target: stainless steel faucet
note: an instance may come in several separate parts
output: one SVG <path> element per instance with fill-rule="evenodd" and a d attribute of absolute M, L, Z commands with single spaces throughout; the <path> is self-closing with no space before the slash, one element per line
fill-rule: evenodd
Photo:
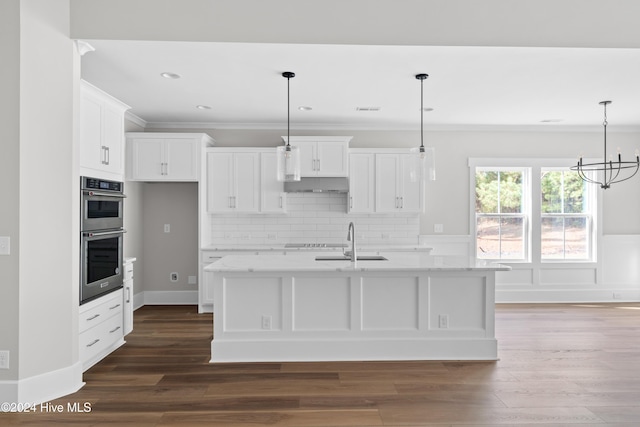
<path fill-rule="evenodd" d="M 357 259 L 356 248 L 355 227 L 353 222 L 350 222 L 349 226 L 348 231 L 347 241 L 351 241 L 352 243 L 352 247 L 350 252 L 345 253 L 345 255 L 349 254 L 352 263 L 355 263 Z"/>

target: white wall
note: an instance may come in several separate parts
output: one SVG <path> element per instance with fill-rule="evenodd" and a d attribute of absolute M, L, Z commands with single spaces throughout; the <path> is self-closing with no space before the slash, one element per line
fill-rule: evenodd
<path fill-rule="evenodd" d="M 0 301 L 0 312 L 9 314 L 8 322 L 1 327 L 1 348 L 10 350 L 11 369 L 0 373 L 0 401 L 35 402 L 46 400 L 77 390 L 82 384 L 81 366 L 78 362 L 79 238 L 78 153 L 74 121 L 79 99 L 79 58 L 69 37 L 69 0 L 9 0 L 2 3 L 2 17 L 7 12 L 10 45 L 2 39 L 2 50 L 10 59 L 7 86 L 8 103 L 2 102 L 4 112 L 12 122 L 2 127 L 7 144 L 2 153 L 6 169 L 2 173 L 2 201 L 9 203 L 6 234 L 12 236 L 11 255 L 3 261 L 9 272 L 8 281 L 2 283 L 3 297 Z"/>
<path fill-rule="evenodd" d="M 19 128 L 20 118 L 19 106 L 20 102 L 20 70 L 19 15 L 20 9 L 18 0 L 0 2 L 0 55 L 3 59 L 4 66 L 0 67 L 0 115 L 2 122 L 0 129 L 0 193 L 2 201 L 0 205 L 0 236 L 7 236 L 11 238 L 12 251 L 10 256 L 0 256 L 0 329 L 0 350 L 9 350 L 11 355 L 18 355 L 18 329 L 13 326 L 18 324 L 19 272 L 18 252 L 19 246 L 19 188 L 17 184 L 19 176 L 19 160 L 20 138 Z M 18 358 L 11 365 L 11 370 L 0 370 L 0 380 L 16 380 L 18 376 Z"/>
<path fill-rule="evenodd" d="M 539 131 L 526 130 L 518 131 L 511 129 L 507 130 L 445 131 L 425 130 L 425 145 L 436 147 L 436 167 L 437 181 L 426 183 L 426 211 L 421 217 L 421 234 L 426 235 L 434 234 L 434 224 L 443 224 L 445 235 L 466 235 L 470 234 L 469 179 L 468 159 L 472 157 L 537 158 L 560 158 L 575 159 L 580 152 L 586 157 L 600 157 L 602 149 L 602 130 L 571 132 L 551 125 Z M 605 192 L 603 210 L 603 233 L 621 235 L 640 234 L 640 197 L 633 197 L 640 193 L 640 175 L 632 180 L 615 185 Z M 412 147 L 418 145 L 420 140 L 419 131 L 305 130 L 293 130 L 291 135 L 343 135 L 354 136 L 349 147 L 354 148 Z M 216 147 L 248 146 L 253 147 L 264 147 L 282 145 L 281 136 L 285 130 L 244 130 L 180 129 L 180 131 L 208 133 L 216 140 Z M 625 156 L 633 157 L 635 149 L 640 148 L 640 132 L 617 132 L 611 124 L 608 129 L 608 141 L 611 147 L 620 147 Z M 176 131 L 176 129 L 151 129 L 151 131 Z"/>
<path fill-rule="evenodd" d="M 145 183 L 132 181 L 126 181 L 124 186 L 126 198 L 124 204 L 124 229 L 127 231 L 124 236 L 124 257 L 135 257 L 136 261 L 134 265 L 134 295 L 142 292 L 142 286 L 144 282 L 144 268 L 145 260 L 143 248 L 143 233 L 142 233 L 144 221 L 143 208 L 143 199 Z M 141 126 L 129 120 L 125 117 L 125 132 L 139 132 L 145 130 Z"/>

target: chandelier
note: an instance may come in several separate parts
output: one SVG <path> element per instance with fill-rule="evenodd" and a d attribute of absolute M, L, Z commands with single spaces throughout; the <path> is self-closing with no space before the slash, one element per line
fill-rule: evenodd
<path fill-rule="evenodd" d="M 576 165 L 569 169 L 573 171 L 577 171 L 582 180 L 589 183 L 598 184 L 603 189 L 608 189 L 612 184 L 628 180 L 638 173 L 640 165 L 640 153 L 636 149 L 635 156 L 635 161 L 622 161 L 620 150 L 618 147 L 617 156 L 615 161 L 613 155 L 609 155 L 609 159 L 607 162 L 607 106 L 613 101 L 601 101 L 599 104 L 604 106 L 604 119 L 603 123 L 604 133 L 604 154 L 602 162 L 590 163 L 584 163 L 581 154 Z"/>

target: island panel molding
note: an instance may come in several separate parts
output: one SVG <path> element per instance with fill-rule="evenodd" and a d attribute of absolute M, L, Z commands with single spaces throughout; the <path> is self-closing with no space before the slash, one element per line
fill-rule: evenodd
<path fill-rule="evenodd" d="M 499 264 L 479 263 L 456 257 L 436 257 L 425 254 L 387 253 L 388 261 L 360 261 L 354 265 L 348 261 L 316 261 L 314 255 L 302 254 L 251 256 L 233 255 L 224 257 L 205 268 L 205 280 L 212 289 L 216 303 L 214 313 L 214 336 L 211 346 L 211 362 L 338 361 L 359 360 L 497 360 L 497 343 L 494 324 L 495 272 L 510 269 Z"/>

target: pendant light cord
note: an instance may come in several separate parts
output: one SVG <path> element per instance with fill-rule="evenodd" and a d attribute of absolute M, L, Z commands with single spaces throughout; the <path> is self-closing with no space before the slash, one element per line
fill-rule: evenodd
<path fill-rule="evenodd" d="M 283 77 L 287 78 L 287 143 L 287 147 L 290 147 L 290 79 L 294 77 L 295 77 L 295 73 L 291 72 L 283 72 L 282 75 Z M 290 148 L 287 149 L 290 150 Z"/>
<path fill-rule="evenodd" d="M 421 135 L 421 148 L 424 148 L 423 139 L 424 132 L 423 129 L 423 118 L 424 114 L 423 99 L 423 89 L 424 79 L 420 79 L 421 87 Z"/>
<path fill-rule="evenodd" d="M 424 99 L 423 92 L 423 88 L 424 80 L 428 78 L 428 74 L 423 73 L 421 74 L 414 75 L 416 79 L 420 80 L 421 84 L 421 89 L 420 94 L 421 102 L 420 106 L 421 114 L 421 138 L 420 153 L 424 153 L 424 142 L 423 119 L 424 114 L 423 97 Z"/>

